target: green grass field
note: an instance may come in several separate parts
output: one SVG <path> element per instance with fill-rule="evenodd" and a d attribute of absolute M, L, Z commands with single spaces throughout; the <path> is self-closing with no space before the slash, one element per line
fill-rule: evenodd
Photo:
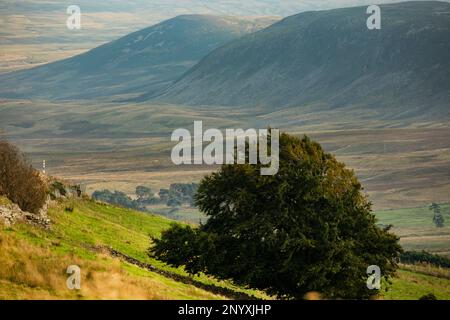
<path fill-rule="evenodd" d="M 147 256 L 146 252 L 150 244 L 149 235 L 159 236 L 162 230 L 170 226 L 173 221 L 157 216 L 97 203 L 90 200 L 69 200 L 65 202 L 58 202 L 49 208 L 49 216 L 52 221 L 52 227 L 50 231 L 24 224 L 17 224 L 12 227 L 0 226 L 0 263 L 3 267 L 0 271 L 0 298 L 5 299 L 175 299 L 221 299 L 225 297 L 165 277 L 112 258 L 97 248 L 110 247 L 143 262 L 149 263 L 163 270 L 169 271 L 188 276 L 183 270 L 169 267 Z M 404 270 L 399 270 L 398 277 L 394 279 L 389 291 L 383 294 L 383 299 L 417 299 L 425 294 L 433 293 L 440 299 L 450 299 L 450 280 L 421 273 Z M 82 290 L 78 292 L 68 290 L 65 285 L 66 278 L 65 269 L 72 264 L 79 265 L 83 271 Z M 240 288 L 227 281 L 219 281 L 203 275 L 194 277 L 197 281 L 246 293 L 265 299 L 271 299 L 262 292 Z M 74 212 L 68 212 L 64 210 L 70 204 L 74 205 Z"/>
<path fill-rule="evenodd" d="M 450 300 L 450 280 L 445 278 L 441 278 L 415 272 L 404 270 L 399 270 L 397 273 L 397 277 L 393 279 L 391 289 L 383 294 L 383 299 L 394 300 L 415 300 L 427 294 L 432 293 L 440 300 Z"/>
<path fill-rule="evenodd" d="M 375 212 L 379 222 L 385 225 L 392 225 L 395 233 L 401 237 L 400 242 L 405 250 L 425 250 L 434 253 L 450 257 L 450 204 L 441 204 L 441 212 L 445 220 L 445 226 L 441 228 L 437 228 L 433 223 L 433 212 L 429 210 L 427 206 L 412 208 L 389 210 L 379 211 Z"/>
<path fill-rule="evenodd" d="M 435 227 L 432 220 L 433 216 L 433 212 L 428 209 L 429 208 L 425 206 L 421 207 L 389 210 L 377 211 L 376 214 L 379 220 L 384 224 L 391 224 L 395 227 L 400 228 L 412 228 Z M 447 222 L 448 221 L 450 224 L 450 204 L 441 204 L 441 212 Z"/>
<path fill-rule="evenodd" d="M 6 267 L 0 274 L 0 298 L 80 298 L 93 299 L 102 298 L 102 283 L 108 291 L 120 290 L 114 283 L 136 283 L 129 290 L 139 292 L 144 290 L 145 294 L 120 296 L 116 298 L 197 299 L 223 299 L 224 297 L 176 281 L 106 256 L 99 248 L 110 247 L 143 262 L 152 264 L 160 269 L 187 276 L 183 270 L 169 267 L 149 257 L 146 252 L 150 244 L 150 235 L 158 236 L 162 230 L 170 226 L 173 221 L 157 216 L 101 204 L 88 200 L 70 200 L 70 203 L 57 203 L 49 209 L 49 216 L 52 221 L 52 229 L 48 231 L 25 224 L 17 224 L 12 227 L 0 227 L 0 246 L 5 250 L 0 250 L 0 262 L 11 265 L 9 271 Z M 63 273 L 70 264 L 82 265 L 103 280 L 92 281 L 87 278 L 86 283 L 92 283 L 95 289 L 88 287 L 86 292 L 81 291 L 81 296 L 75 295 L 64 287 L 67 276 Z M 230 289 L 237 292 L 243 292 L 261 298 L 269 298 L 261 292 L 239 288 L 226 281 L 219 281 L 200 275 L 192 278 L 202 283 Z M 41 279 L 43 273 L 48 273 L 59 280 Z M 72 202 L 75 206 L 74 212 L 66 212 L 65 207 Z M 110 280 L 106 273 L 119 274 Z M 49 258 L 47 262 L 38 257 L 43 255 Z M 21 272 L 15 265 L 23 265 Z M 31 279 L 27 279 L 27 274 L 34 275 Z M 24 247 L 28 250 L 15 250 Z"/>

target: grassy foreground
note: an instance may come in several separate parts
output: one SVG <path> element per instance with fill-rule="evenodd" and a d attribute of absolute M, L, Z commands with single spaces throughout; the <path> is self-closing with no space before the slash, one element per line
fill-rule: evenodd
<path fill-rule="evenodd" d="M 97 203 L 89 200 L 70 200 L 65 202 L 59 202 L 49 208 L 49 216 L 52 221 L 52 229 L 48 231 L 25 224 L 17 224 L 12 227 L 6 227 L 0 224 L 0 299 L 224 299 L 224 297 L 137 267 L 117 259 L 112 258 L 99 248 L 110 247 L 143 262 L 149 263 L 163 270 L 174 272 L 183 275 L 187 275 L 183 270 L 171 268 L 147 256 L 146 251 L 149 245 L 149 235 L 157 236 L 173 222 L 160 217 Z M 433 293 L 440 299 L 450 299 L 450 280 L 444 277 L 438 277 L 414 271 L 400 270 L 388 292 L 384 293 L 384 299 L 417 299 L 425 294 Z M 237 287 L 226 281 L 218 281 L 200 274 L 195 280 L 249 294 L 259 298 L 271 298 L 260 292 Z M 82 275 L 81 290 L 77 291 L 68 290 L 66 286 L 66 270 L 69 265 L 79 265 Z M 74 212 L 65 211 L 65 207 L 74 205 Z"/>
<path fill-rule="evenodd" d="M 71 200 L 57 203 L 49 208 L 49 217 L 53 223 L 50 231 L 24 224 L 16 224 L 12 227 L 7 227 L 0 224 L 0 293 L 0 299 L 177 299 L 224 299 L 224 297 L 143 269 L 111 257 L 100 248 L 110 247 L 143 262 L 150 263 L 163 270 L 170 271 L 183 275 L 187 275 L 183 270 L 171 268 L 147 256 L 146 251 L 149 246 L 149 235 L 157 236 L 173 222 L 160 217 L 97 203 L 89 200 Z M 66 284 L 67 277 L 66 270 L 69 265 L 77 265 L 81 268 L 82 282 L 80 291 L 68 290 Z M 256 291 L 239 288 L 223 281 L 216 281 L 205 276 L 196 276 L 194 280 L 263 298 L 267 296 Z M 67 212 L 65 208 L 74 205 L 74 212 Z"/>

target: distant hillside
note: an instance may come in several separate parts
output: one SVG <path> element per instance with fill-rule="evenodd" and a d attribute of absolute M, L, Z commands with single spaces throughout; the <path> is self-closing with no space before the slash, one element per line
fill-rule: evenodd
<path fill-rule="evenodd" d="M 387 113 L 399 118 L 421 115 L 440 116 L 450 114 L 450 3 L 430 1 L 426 2 L 408 2 L 381 6 L 382 30 L 368 30 L 366 26 L 366 6 L 325 11 L 308 12 L 289 17 L 265 29 L 227 44 L 211 53 L 155 100 L 189 105 L 252 106 L 264 106 L 278 109 L 282 107 L 315 106 L 323 108 L 356 107 L 369 108 L 385 108 Z"/>
<path fill-rule="evenodd" d="M 183 15 L 163 22 L 154 26 L 138 31 L 74 57 L 34 68 L 0 75 L 0 97 L 11 98 L 82 99 L 123 94 L 131 94 L 159 91 L 180 76 L 207 54 L 216 48 L 229 41 L 264 27 L 276 20 L 269 18 L 265 18 L 249 20 L 227 17 L 200 15 Z"/>

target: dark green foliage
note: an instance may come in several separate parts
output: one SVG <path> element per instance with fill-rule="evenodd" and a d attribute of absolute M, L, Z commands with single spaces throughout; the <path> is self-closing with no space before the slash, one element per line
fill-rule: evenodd
<path fill-rule="evenodd" d="M 444 227 L 444 223 L 445 221 L 443 216 L 441 212 L 441 208 L 439 204 L 435 203 L 432 203 L 429 208 L 430 211 L 431 209 L 434 213 L 433 219 L 433 223 L 439 228 Z"/>
<path fill-rule="evenodd" d="M 154 247 L 150 250 L 157 258 L 174 266 L 185 266 L 187 271 L 193 273 L 203 272 L 221 279 L 232 279 L 235 283 L 264 290 L 281 298 L 302 298 L 306 292 L 318 291 L 330 298 L 366 298 L 377 293 L 366 288 L 367 266 L 376 265 L 381 268 L 383 277 L 387 279 L 393 275 L 401 249 L 396 236 L 376 226 L 376 220 L 371 211 L 371 206 L 362 192 L 362 188 L 353 173 L 331 155 L 324 152 L 320 146 L 306 138 L 300 139 L 284 134 L 280 138 L 280 170 L 276 176 L 261 176 L 259 165 L 223 165 L 220 171 L 204 178 L 198 189 L 196 203 L 209 218 L 207 223 L 197 228 L 174 226 L 163 233 L 161 239 L 154 239 Z"/>
<path fill-rule="evenodd" d="M 126 208 L 135 209 L 139 209 L 139 207 L 138 203 L 134 200 L 133 200 L 124 193 L 119 191 L 116 191 L 112 192 L 108 190 L 103 190 L 101 191 L 96 191 L 92 194 L 92 198 L 98 201 L 99 201 L 120 206 Z"/>
<path fill-rule="evenodd" d="M 139 199 L 150 199 L 154 196 L 152 191 L 151 188 L 150 188 L 143 186 L 137 186 L 135 192 Z"/>
<path fill-rule="evenodd" d="M 172 265 L 185 265 L 187 270 L 193 271 L 193 273 L 200 272 L 203 266 L 203 264 L 198 260 L 204 253 L 201 248 L 208 250 L 207 246 L 209 245 L 207 234 L 198 229 L 194 229 L 189 226 L 183 226 L 179 224 L 173 224 L 170 229 L 166 230 L 162 239 L 153 238 L 157 245 L 151 250 L 151 254 L 155 254 L 160 259 Z"/>
<path fill-rule="evenodd" d="M 147 206 L 157 204 L 166 204 L 170 210 L 165 216 L 176 219 L 180 219 L 180 215 L 177 215 L 178 208 L 187 203 L 188 204 L 193 205 L 194 200 L 193 198 L 199 185 L 195 183 L 174 183 L 176 184 L 171 184 L 169 189 L 160 189 L 159 193 L 159 197 L 156 197 L 151 188 L 143 186 L 137 186 L 135 191 L 137 199 L 133 200 L 124 193 L 119 191 L 112 192 L 108 190 L 96 191 L 92 194 L 92 198 L 99 201 L 141 211 L 147 212 Z M 64 191 L 64 186 L 61 185 Z"/>
<path fill-rule="evenodd" d="M 425 251 L 419 252 L 412 251 L 408 251 L 401 254 L 400 261 L 405 264 L 426 263 L 431 264 L 437 266 L 446 268 L 450 268 L 450 259 L 434 254 L 429 253 Z"/>
<path fill-rule="evenodd" d="M 198 188 L 198 184 L 194 183 L 175 183 L 170 185 L 168 196 L 167 205 L 172 207 L 181 206 L 184 202 L 192 206 L 193 206 L 194 202 L 194 197 L 196 193 Z"/>
<path fill-rule="evenodd" d="M 51 186 L 51 191 L 58 191 L 61 196 L 66 196 L 67 192 L 65 186 L 59 181 L 54 181 Z"/>
<path fill-rule="evenodd" d="M 198 184 L 194 183 L 175 183 L 170 185 L 169 189 L 163 189 L 165 188 L 160 189 L 159 194 L 159 199 L 153 199 L 152 203 L 163 203 L 170 207 L 179 207 L 184 204 L 188 204 L 194 207 L 194 197 L 196 193 L 198 188 Z"/>
<path fill-rule="evenodd" d="M 418 299 L 421 300 L 438 300 L 436 296 L 432 293 L 428 293 L 430 294 L 425 295 Z"/>
<path fill-rule="evenodd" d="M 69 205 L 65 207 L 65 211 L 67 212 L 71 212 L 70 213 L 74 211 L 74 205 L 75 204 L 71 203 Z"/>
<path fill-rule="evenodd" d="M 137 186 L 136 189 L 135 193 L 137 196 L 137 202 L 140 207 L 145 208 L 146 205 L 150 205 L 158 202 L 158 200 L 154 195 L 153 191 L 149 188 L 144 186 Z"/>
<path fill-rule="evenodd" d="M 170 185 L 170 187 L 169 192 L 176 193 L 180 195 L 183 198 L 188 201 L 194 197 L 198 189 L 198 184 L 196 183 L 175 183 Z"/>

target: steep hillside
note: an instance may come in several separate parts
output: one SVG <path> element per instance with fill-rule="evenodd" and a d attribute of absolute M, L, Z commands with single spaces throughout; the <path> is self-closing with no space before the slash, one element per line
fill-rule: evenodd
<path fill-rule="evenodd" d="M 366 7 L 347 8 L 327 11 L 308 12 L 289 17 L 265 29 L 227 44 L 211 53 L 155 100 L 191 105 L 228 106 L 264 106 L 276 109 L 283 107 L 314 106 L 327 109 L 350 107 L 387 109 L 385 115 L 391 119 L 426 115 L 432 117 L 448 116 L 450 112 L 448 103 L 450 96 L 450 4 L 442 2 L 408 2 L 381 6 L 382 30 L 369 30 L 366 26 Z"/>
<path fill-rule="evenodd" d="M 264 27 L 273 22 L 272 18 L 247 20 L 229 17 L 201 15 L 183 15 L 163 22 L 154 26 L 138 31 L 74 57 L 27 70 L 0 75 L 0 96 L 10 98 L 88 99 L 94 97 L 103 97 L 121 94 L 132 94 L 157 91 L 181 75 L 208 53 L 226 42 Z"/>
<path fill-rule="evenodd" d="M 171 268 L 154 259 L 148 257 L 146 252 L 150 244 L 149 235 L 158 236 L 163 229 L 168 228 L 173 221 L 156 216 L 96 203 L 89 200 L 77 199 L 59 201 L 50 206 L 48 215 L 52 222 L 51 231 L 18 222 L 9 228 L 0 220 L 0 299 L 224 299 L 226 296 L 215 293 L 222 290 L 256 296 L 261 298 L 266 296 L 256 291 L 243 289 L 223 281 L 216 281 L 205 276 L 190 277 L 183 270 Z M 72 291 L 67 289 L 66 280 L 68 276 L 65 272 L 69 265 L 78 265 L 81 269 L 81 291 Z M 109 252 L 108 248 L 153 266 L 155 271 L 150 271 L 124 261 L 113 258 Z M 193 283 L 182 281 L 176 277 L 192 279 Z M 74 211 L 70 212 L 65 208 L 74 206 Z M 4 198 L 0 197 L 0 207 Z"/>

